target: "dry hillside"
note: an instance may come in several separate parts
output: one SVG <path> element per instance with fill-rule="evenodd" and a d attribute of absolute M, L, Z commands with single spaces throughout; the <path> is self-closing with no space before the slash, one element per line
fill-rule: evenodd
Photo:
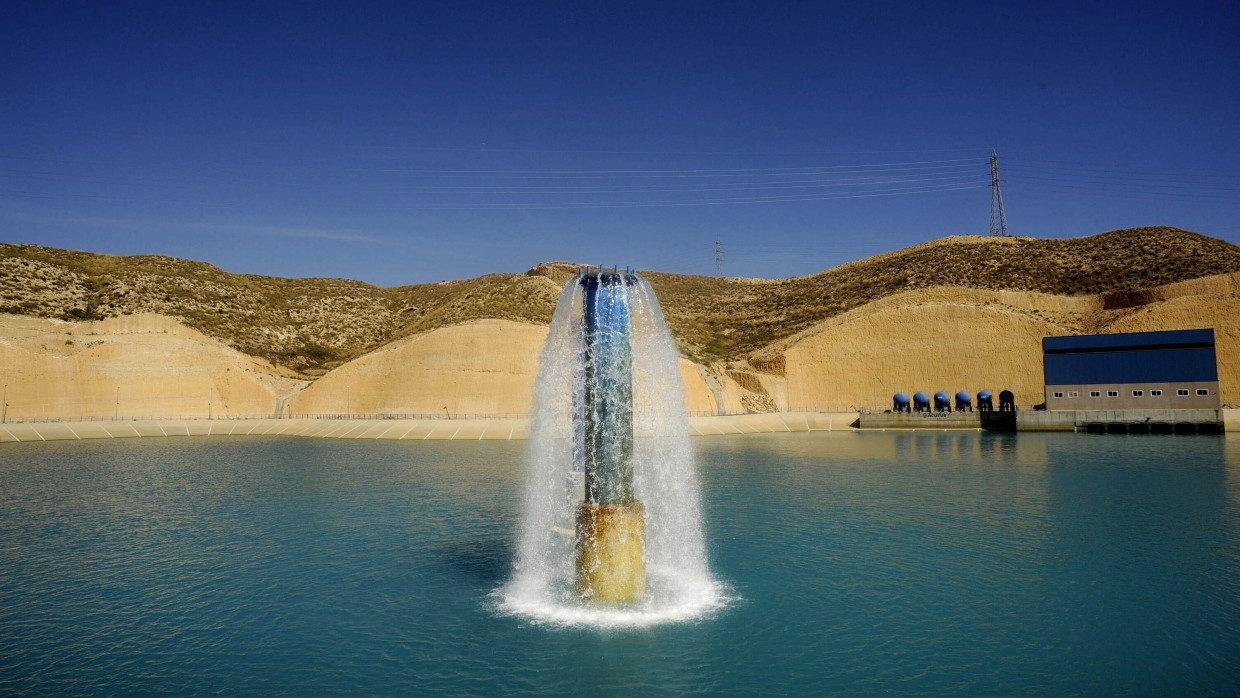
<path fill-rule="evenodd" d="M 324 278 L 292 279 L 228 273 L 210 264 L 161 256 L 120 257 L 42 247 L 0 243 L 0 312 L 64 320 L 95 320 L 145 313 L 166 315 L 244 352 L 304 372 L 316 374 L 401 336 L 483 318 L 548 323 L 558 290 L 545 279 L 516 275 L 490 275 L 474 279 L 385 289 L 357 281 Z"/>
<path fill-rule="evenodd" d="M 1240 247 L 1213 238 L 1174 228 L 1159 227 L 1115 231 L 1087 237 L 1061 240 L 972 236 L 954 236 L 850 263 L 811 276 L 763 282 L 741 279 L 685 276 L 651 272 L 643 274 L 656 289 L 672 329 L 686 354 L 698 360 L 737 359 L 835 316 L 893 294 L 941 286 L 951 286 L 990 290 L 1030 291 L 1058 295 L 1107 294 L 1113 306 L 1140 304 L 1142 290 L 1191 279 L 1240 270 Z"/>
<path fill-rule="evenodd" d="M 341 279 L 290 279 L 233 274 L 203 263 L 158 256 L 119 257 L 0 242 L 0 313 L 70 320 L 99 319 L 143 313 L 166 315 L 244 352 L 313 375 L 396 339 L 474 320 L 495 319 L 542 324 L 549 322 L 559 290 L 576 267 L 561 263 L 539 265 L 525 274 L 495 274 L 467 280 L 387 288 Z M 1104 294 L 1109 308 L 1142 304 L 1142 291 L 1180 281 L 1240 271 L 1240 247 L 1188 231 L 1163 227 L 1123 230 L 1082 238 L 1059 240 L 967 236 L 951 237 L 851 263 L 811 276 L 772 281 L 642 272 L 657 291 L 671 328 L 685 354 L 699 362 L 740 359 L 834 317 L 893 294 L 943 286 L 1067 295 Z"/>

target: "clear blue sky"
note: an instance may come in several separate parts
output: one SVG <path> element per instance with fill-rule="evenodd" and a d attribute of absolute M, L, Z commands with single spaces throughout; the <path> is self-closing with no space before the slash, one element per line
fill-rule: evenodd
<path fill-rule="evenodd" d="M 988 232 L 990 199 L 987 157 L 997 148 L 1010 229 L 1016 234 L 1066 238 L 1133 226 L 1172 224 L 1240 244 L 1240 11 L 1235 3 L 913 3 L 849 2 L 469 3 L 6 2 L 0 30 L 0 239 L 117 254 L 157 253 L 203 260 L 235 272 L 356 278 L 387 286 L 524 270 L 540 261 L 561 260 L 703 274 L 714 273 L 714 239 L 722 239 L 725 274 L 770 277 L 799 275 L 950 234 Z"/>

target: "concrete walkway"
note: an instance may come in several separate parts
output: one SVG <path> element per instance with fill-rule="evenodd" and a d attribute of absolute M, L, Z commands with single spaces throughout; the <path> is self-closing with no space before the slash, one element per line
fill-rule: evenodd
<path fill-rule="evenodd" d="M 1222 425 L 1227 433 L 1240 431 L 1240 410 L 1228 409 L 1215 410 L 1197 409 L 1177 410 L 1128 410 L 1096 411 L 1074 410 L 1050 411 L 1024 410 L 1013 412 L 915 412 L 909 413 L 873 412 L 860 415 L 858 426 L 863 430 L 978 431 L 985 429 L 1026 432 L 1039 431 L 1057 431 L 1066 432 L 1083 431 L 1089 423 L 1114 423 L 1149 422 L 1170 424 L 1181 423 L 1206 423 Z"/>
<path fill-rule="evenodd" d="M 323 420 L 315 419 L 255 419 L 96 421 L 25 422 L 0 424 L 0 443 L 96 439 L 182 436 L 239 436 L 254 435 L 352 439 L 415 440 L 521 440 L 529 438 L 530 420 L 526 418 L 498 418 L 494 419 Z M 790 412 L 729 416 L 690 417 L 690 434 L 709 435 L 849 430 L 858 417 L 857 413 Z"/>

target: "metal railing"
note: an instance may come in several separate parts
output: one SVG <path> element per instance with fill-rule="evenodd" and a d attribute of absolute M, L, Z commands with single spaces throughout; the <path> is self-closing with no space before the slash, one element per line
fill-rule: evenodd
<path fill-rule="evenodd" d="M 859 407 L 852 410 L 865 414 L 878 414 L 895 411 L 891 406 L 883 406 L 879 407 L 873 406 L 868 406 L 864 407 Z M 1015 404 L 1015 411 L 1035 411 L 1035 404 Z M 941 410 L 947 412 L 960 412 L 953 406 L 950 410 Z M 981 412 L 977 405 L 973 405 L 973 412 Z M 931 407 L 924 412 L 934 412 L 939 411 Z M 994 412 L 1000 412 L 996 403 Z M 965 410 L 966 414 L 969 411 Z"/>
<path fill-rule="evenodd" d="M 717 411 L 690 411 L 686 414 L 692 417 L 727 416 L 757 415 L 768 414 L 811 413 L 856 413 L 860 409 L 853 407 L 840 407 L 796 407 L 767 410 L 739 410 Z"/>

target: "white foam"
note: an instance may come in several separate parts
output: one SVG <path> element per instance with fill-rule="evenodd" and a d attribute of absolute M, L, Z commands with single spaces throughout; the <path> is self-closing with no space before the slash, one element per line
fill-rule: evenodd
<path fill-rule="evenodd" d="M 560 531 L 572 530 L 581 489 L 569 475 L 577 464 L 574 411 L 581 401 L 584 347 L 580 280 L 572 279 L 561 294 L 541 358 L 527 466 L 525 509 L 512 579 L 492 595 L 499 612 L 526 617 L 540 623 L 565 626 L 638 627 L 700 619 L 725 606 L 734 598 L 729 590 L 710 576 L 702 527 L 699 487 L 678 366 L 679 354 L 650 285 L 639 279 L 628 288 L 633 362 L 634 494 L 645 506 L 647 594 L 634 604 L 612 605 L 585 602 L 576 595 L 573 541 Z"/>
<path fill-rule="evenodd" d="M 502 614 L 525 618 L 537 624 L 561 627 L 640 628 L 666 624 L 696 621 L 709 617 L 737 599 L 730 588 L 720 582 L 699 578 L 693 579 L 651 571 L 648 575 L 648 590 L 644 598 L 632 604 L 619 605 L 601 604 L 582 601 L 571 588 L 551 589 L 522 585 L 516 580 L 493 594 L 496 610 Z"/>

